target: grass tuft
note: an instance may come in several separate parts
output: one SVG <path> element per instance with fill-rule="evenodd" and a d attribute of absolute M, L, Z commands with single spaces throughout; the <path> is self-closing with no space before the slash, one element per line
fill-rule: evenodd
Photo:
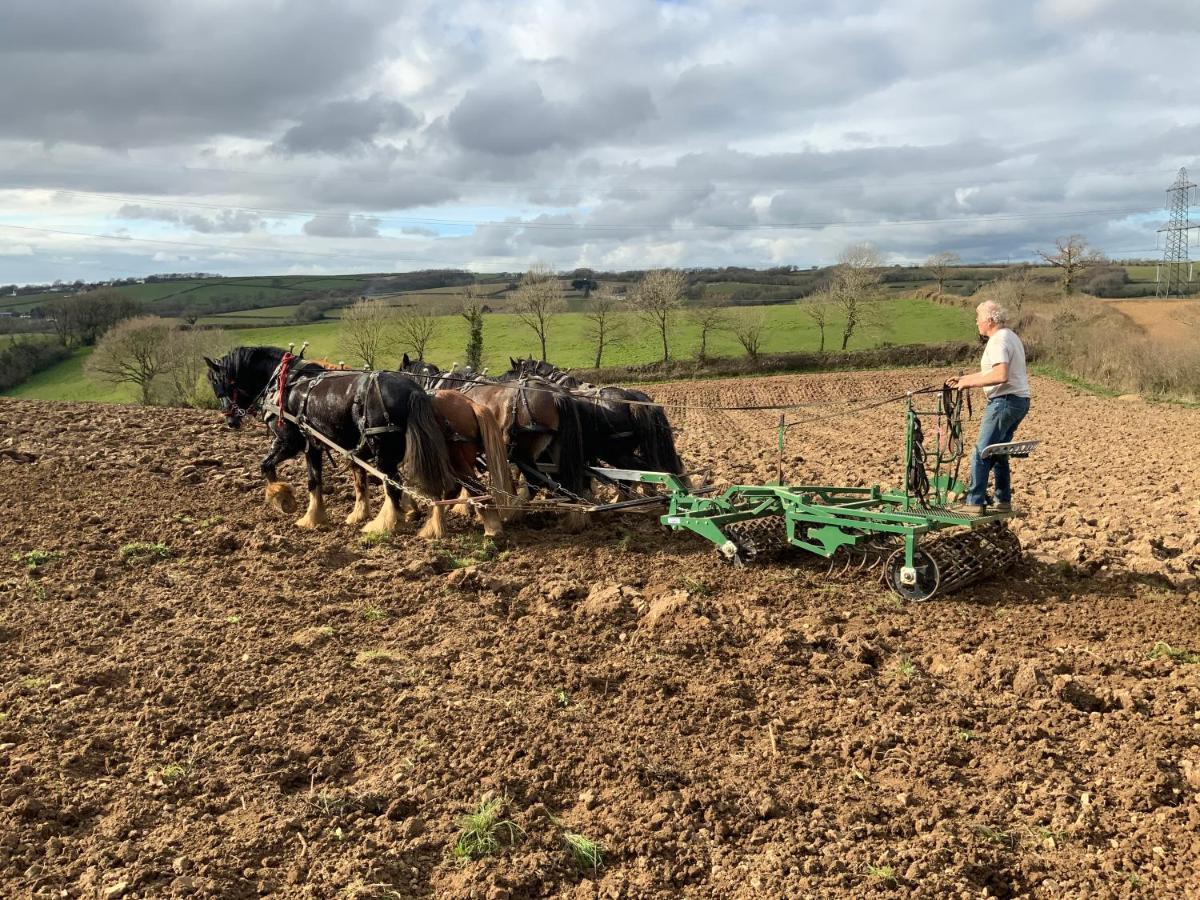
<path fill-rule="evenodd" d="M 122 546 L 119 552 L 122 560 L 129 561 L 149 560 L 156 558 L 165 559 L 172 557 L 172 552 L 168 546 L 160 542 L 151 543 L 145 542 L 132 542 Z"/>
<path fill-rule="evenodd" d="M 469 533 L 453 538 L 452 547 L 443 550 L 443 557 L 450 569 L 457 569 L 488 562 L 505 556 L 491 537 L 479 535 L 478 533 Z"/>
<path fill-rule="evenodd" d="M 368 622 L 376 622 L 385 620 L 388 614 L 383 609 L 376 607 L 369 607 L 363 611 L 363 619 Z"/>
<path fill-rule="evenodd" d="M 503 847 L 502 838 L 506 836 L 508 845 L 514 843 L 518 835 L 525 832 L 511 820 L 500 818 L 507 804 L 507 797 L 481 801 L 475 810 L 461 818 L 460 831 L 453 847 L 454 858 L 461 860 L 473 860 L 498 853 Z"/>
<path fill-rule="evenodd" d="M 1200 664 L 1200 652 L 1174 648 L 1165 642 L 1159 641 L 1153 647 L 1147 656 L 1152 659 L 1167 657 L 1177 663 L 1186 664 Z"/>
<path fill-rule="evenodd" d="M 603 849 L 598 843 L 589 839 L 581 834 L 570 832 L 563 832 L 563 838 L 571 852 L 576 863 L 583 869 L 595 873 L 604 865 Z"/>
<path fill-rule="evenodd" d="M 897 882 L 895 867 L 884 865 L 879 866 L 871 865 L 867 865 L 866 872 L 869 878 L 873 881 L 894 886 Z"/>
<path fill-rule="evenodd" d="M 56 559 L 61 558 L 64 554 L 57 551 L 48 551 L 39 549 L 35 549 L 23 554 L 18 552 L 12 554 L 11 559 L 15 562 L 22 562 L 31 570 L 36 569 Z"/>
<path fill-rule="evenodd" d="M 1017 840 L 1013 832 L 987 825 L 977 825 L 975 829 L 976 833 L 990 843 L 1011 848 L 1016 846 Z"/>

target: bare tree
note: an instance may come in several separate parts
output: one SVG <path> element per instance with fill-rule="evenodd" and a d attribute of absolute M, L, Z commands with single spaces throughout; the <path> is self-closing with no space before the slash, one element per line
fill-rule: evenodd
<path fill-rule="evenodd" d="M 382 358 L 393 349 L 396 343 L 395 312 L 381 300 L 363 297 L 344 310 L 340 321 L 339 346 L 347 357 L 370 369 L 376 369 Z"/>
<path fill-rule="evenodd" d="M 589 305 L 584 315 L 586 323 L 585 335 L 595 346 L 594 368 L 599 368 L 602 364 L 602 360 L 605 349 L 614 341 L 620 339 L 624 334 L 624 323 L 620 316 L 621 305 L 615 296 L 607 292 L 596 295 Z"/>
<path fill-rule="evenodd" d="M 845 351 L 851 338 L 857 329 L 871 319 L 869 303 L 876 295 L 880 279 L 879 269 L 882 264 L 882 257 L 870 243 L 860 243 L 848 247 L 841 255 L 829 288 L 834 304 L 838 307 L 844 318 L 841 349 Z"/>
<path fill-rule="evenodd" d="M 1060 269 L 1063 292 L 1069 294 L 1074 292 L 1077 279 L 1083 270 L 1104 260 L 1103 254 L 1090 247 L 1082 236 L 1077 234 L 1056 239 L 1054 251 L 1038 251 L 1038 253 L 1047 263 Z"/>
<path fill-rule="evenodd" d="M 1008 305 L 1011 312 L 1019 316 L 1025 303 L 1033 295 L 1033 268 L 1028 265 L 1021 265 L 1014 268 L 1009 274 L 1005 280 L 1009 288 Z"/>
<path fill-rule="evenodd" d="M 207 368 L 203 358 L 220 356 L 231 343 L 223 337 L 223 332 L 214 329 L 194 328 L 190 329 L 174 328 L 167 334 L 164 352 L 173 362 L 169 369 L 160 376 L 152 391 L 156 401 L 166 405 L 177 405 L 193 407 L 214 407 L 216 400 L 204 378 Z"/>
<path fill-rule="evenodd" d="M 952 251 L 942 251 L 934 254 L 926 261 L 925 267 L 931 271 L 937 282 L 939 296 L 943 293 L 945 280 L 951 268 L 959 264 L 961 260 L 958 254 Z"/>
<path fill-rule="evenodd" d="M 647 272 L 633 293 L 631 304 L 635 311 L 658 332 L 662 347 L 664 364 L 669 361 L 669 335 L 687 285 L 686 276 L 678 270 L 662 269 Z"/>
<path fill-rule="evenodd" d="M 764 313 L 760 310 L 742 312 L 733 319 L 731 329 L 734 335 L 745 351 L 748 357 L 756 364 L 759 358 L 761 341 L 766 322 Z"/>
<path fill-rule="evenodd" d="M 801 305 L 807 315 L 812 319 L 819 329 L 819 352 L 825 352 L 825 331 L 832 314 L 830 290 L 827 288 L 820 291 L 809 300 L 805 301 Z"/>
<path fill-rule="evenodd" d="M 438 331 L 440 320 L 428 306 L 414 306 L 400 307 L 395 318 L 395 333 L 400 347 L 406 351 L 411 350 L 419 361 L 424 361 L 426 351 L 430 342 Z"/>
<path fill-rule="evenodd" d="M 547 360 L 547 330 L 552 316 L 565 310 L 566 306 L 561 283 L 557 275 L 548 265 L 539 263 L 534 265 L 523 277 L 514 295 L 516 313 L 520 321 L 534 331 L 539 340 L 542 360 Z"/>
<path fill-rule="evenodd" d="M 699 362 L 704 363 L 708 358 L 708 342 L 711 335 L 728 327 L 729 311 L 715 302 L 702 300 L 696 305 L 687 308 L 685 315 L 690 322 L 699 332 L 699 344 L 696 357 Z"/>
<path fill-rule="evenodd" d="M 179 326 L 156 316 L 141 316 L 125 320 L 110 328 L 99 340 L 95 349 L 85 362 L 85 372 L 93 379 L 116 385 L 131 384 L 139 388 L 142 404 L 151 403 L 151 386 L 158 377 L 169 372 L 177 363 L 168 337 Z"/>

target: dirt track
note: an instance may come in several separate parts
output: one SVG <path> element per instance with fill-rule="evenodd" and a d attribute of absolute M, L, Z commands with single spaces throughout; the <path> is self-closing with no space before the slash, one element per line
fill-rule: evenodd
<path fill-rule="evenodd" d="M 564 897 L 1200 896 L 1200 665 L 1152 651 L 1157 643 L 1200 651 L 1198 410 L 1099 399 L 1041 380 L 1025 434 L 1047 442 L 1015 475 L 1030 515 L 1017 524 L 1031 556 L 1023 572 L 950 598 L 903 607 L 874 584 L 830 583 L 816 565 L 770 560 L 742 573 L 723 566 L 700 539 L 666 534 L 648 517 L 604 520 L 573 536 L 530 522 L 490 548 L 462 523 L 446 543 L 364 546 L 347 526 L 303 533 L 262 507 L 256 466 L 264 435 L 222 429 L 207 413 L 0 401 L 0 442 L 38 459 L 0 454 L 3 554 L 0 567 L 0 896 Z M 784 466 L 791 479 L 856 484 L 899 479 L 901 420 L 897 406 L 793 429 Z M 931 373 L 911 371 L 656 386 L 660 400 L 703 404 L 862 400 L 934 380 Z M 685 458 L 723 480 L 760 481 L 775 475 L 771 414 L 675 412 Z M 450 854 L 460 817 L 488 793 L 505 797 L 522 836 L 500 856 L 460 866 Z M 599 874 L 580 872 L 560 839 L 566 828 L 598 840 L 608 851 Z M 120 553 L 131 542 L 163 543 L 169 555 Z M 349 511 L 349 481 L 338 475 L 335 514 Z M 30 569 L 29 552 L 58 553 Z"/>

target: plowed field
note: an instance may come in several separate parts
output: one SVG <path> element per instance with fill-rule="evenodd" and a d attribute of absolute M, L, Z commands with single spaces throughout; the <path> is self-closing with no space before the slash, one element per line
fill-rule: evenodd
<path fill-rule="evenodd" d="M 804 558 L 765 559 L 742 571 L 726 567 L 700 538 L 663 532 L 650 515 L 611 516 L 569 535 L 547 516 L 512 526 L 493 546 L 459 520 L 444 543 L 418 543 L 409 531 L 370 547 L 347 525 L 305 532 L 263 506 L 256 462 L 266 447 L 261 430 L 227 431 L 212 413 L 0 400 L 0 897 L 589 897 L 1200 896 L 1200 453 L 1200 410 L 1101 399 L 1040 380 L 1024 434 L 1046 441 L 1035 457 L 1014 463 L 1025 565 L 1001 579 L 929 603 L 901 605 L 875 583 L 836 581 Z M 902 408 L 894 405 L 792 428 L 783 461 L 791 481 L 896 484 L 901 466 Z M 834 403 L 802 411 L 816 417 L 941 378 L 937 373 L 910 371 L 654 385 L 658 399 L 677 404 Z M 760 482 L 776 475 L 774 415 L 672 409 L 686 462 L 721 481 Z M 492 797 L 505 802 L 500 854 L 470 862 L 453 857 L 462 816 Z M 569 831 L 600 843 L 603 865 L 581 868 L 563 841 Z M 332 513 L 350 511 L 349 478 L 334 474 Z M 299 464 L 283 469 L 301 487 Z"/>

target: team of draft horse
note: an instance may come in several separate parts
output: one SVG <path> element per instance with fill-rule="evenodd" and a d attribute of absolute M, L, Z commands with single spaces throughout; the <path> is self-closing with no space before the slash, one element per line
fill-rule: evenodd
<path fill-rule="evenodd" d="M 377 515 L 368 521 L 370 473 L 358 464 L 351 466 L 356 501 L 345 521 L 369 533 L 394 531 L 402 518 L 419 514 L 415 498 L 429 503 L 431 511 L 419 537 L 443 537 L 445 501 L 457 499 L 459 512 L 476 511 L 488 536 L 500 533 L 505 516 L 542 491 L 583 504 L 591 494 L 595 466 L 605 465 L 684 474 L 666 412 L 642 391 L 584 384 L 544 361 L 510 359 L 511 370 L 496 378 L 470 372 L 445 372 L 430 363 L 403 358 L 400 370 L 359 371 L 306 359 L 274 347 L 238 347 L 218 360 L 206 359 L 209 381 L 229 427 L 238 429 L 246 415 L 260 415 L 273 440 L 261 464 L 268 504 L 287 514 L 299 508 L 291 486 L 279 479 L 276 467 L 304 451 L 308 478 L 308 507 L 295 525 L 313 529 L 329 522 L 324 502 L 323 461 L 331 446 L 366 464 L 382 478 L 383 500 Z"/>

